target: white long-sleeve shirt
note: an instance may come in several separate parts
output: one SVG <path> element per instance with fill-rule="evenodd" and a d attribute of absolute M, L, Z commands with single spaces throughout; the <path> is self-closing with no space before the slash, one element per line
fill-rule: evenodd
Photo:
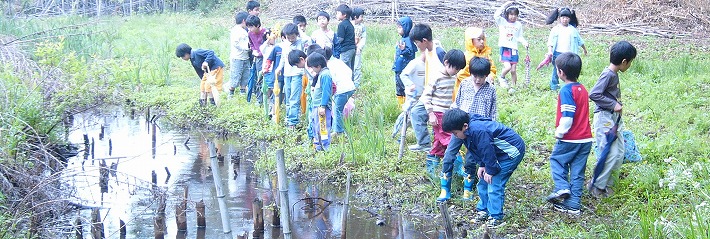
<path fill-rule="evenodd" d="M 230 33 L 230 60 L 249 60 L 249 43 L 248 32 L 240 25 L 236 25 L 231 28 Z"/>
<path fill-rule="evenodd" d="M 517 21 L 513 23 L 508 22 L 503 16 L 506 6 L 502 5 L 494 14 L 494 18 L 499 28 L 499 39 L 498 43 L 499 47 L 504 47 L 518 50 L 518 43 L 527 44 L 526 40 L 523 36 L 523 28 L 521 22 Z"/>

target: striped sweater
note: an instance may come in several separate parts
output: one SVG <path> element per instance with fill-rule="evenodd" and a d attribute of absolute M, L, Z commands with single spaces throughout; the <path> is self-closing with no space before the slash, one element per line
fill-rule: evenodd
<path fill-rule="evenodd" d="M 436 77 L 434 81 L 428 83 L 424 90 L 423 94 L 420 98 L 420 102 L 423 103 L 428 113 L 435 112 L 444 112 L 449 109 L 453 101 L 452 100 L 454 85 L 456 81 L 456 75 L 448 76 L 440 73 L 439 77 Z"/>

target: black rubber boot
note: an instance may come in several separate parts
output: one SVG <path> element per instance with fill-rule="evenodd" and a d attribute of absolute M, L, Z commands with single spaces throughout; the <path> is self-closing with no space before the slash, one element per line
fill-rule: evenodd
<path fill-rule="evenodd" d="M 206 99 L 199 99 L 199 105 L 202 107 L 204 107 L 206 103 Z"/>
<path fill-rule="evenodd" d="M 216 103 L 214 99 L 215 98 L 209 98 L 210 104 L 214 106 L 215 104 L 216 106 Z"/>

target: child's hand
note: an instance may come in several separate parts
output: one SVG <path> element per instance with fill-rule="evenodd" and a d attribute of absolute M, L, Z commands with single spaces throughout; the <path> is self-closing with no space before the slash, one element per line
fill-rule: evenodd
<path fill-rule="evenodd" d="M 583 48 L 584 55 L 587 56 L 588 54 L 588 52 L 586 48 Z"/>
<path fill-rule="evenodd" d="M 622 110 L 622 105 L 618 103 L 617 103 L 614 108 L 614 111 L 617 112 L 621 112 Z"/>
<path fill-rule="evenodd" d="M 415 89 L 416 89 L 416 85 L 412 84 L 409 86 L 408 86 L 406 90 L 412 95 L 414 95 Z"/>
<path fill-rule="evenodd" d="M 429 122 L 430 125 L 435 126 L 438 124 L 436 116 L 434 112 L 432 112 L 428 114 L 428 118 Z"/>
<path fill-rule="evenodd" d="M 489 173 L 484 173 L 484 178 L 483 176 L 484 181 L 488 183 L 489 184 L 491 184 L 492 180 L 492 177 L 494 176 L 487 174 Z"/>
<path fill-rule="evenodd" d="M 479 167 L 478 171 L 477 172 L 477 176 L 479 179 L 483 179 L 485 172 L 485 167 Z"/>
<path fill-rule="evenodd" d="M 403 42 L 405 41 L 399 41 L 398 44 L 398 46 L 400 50 L 404 50 L 406 46 L 407 45 Z"/>
<path fill-rule="evenodd" d="M 361 49 L 360 48 L 356 48 L 356 55 L 361 55 Z"/>
<path fill-rule="evenodd" d="M 319 107 L 318 110 L 319 115 L 321 116 L 325 116 L 326 112 L 325 107 Z"/>
<path fill-rule="evenodd" d="M 209 65 L 206 61 L 202 63 L 202 70 L 207 71 L 209 69 Z"/>

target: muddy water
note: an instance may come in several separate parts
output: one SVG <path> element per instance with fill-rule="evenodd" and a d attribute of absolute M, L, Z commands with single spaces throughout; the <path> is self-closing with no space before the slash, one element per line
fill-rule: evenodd
<path fill-rule="evenodd" d="M 68 138 L 71 142 L 80 144 L 80 149 L 84 148 L 84 134 L 89 137 L 89 146 L 86 151 L 71 159 L 62 176 L 67 184 L 67 189 L 76 190 L 70 201 L 88 208 L 99 207 L 103 219 L 106 238 L 123 238 L 119 232 L 119 220 L 125 221 L 127 227 L 125 238 L 154 238 L 153 218 L 156 214 L 157 202 L 154 191 L 164 191 L 168 195 L 166 212 L 167 238 L 236 238 L 238 234 L 247 233 L 249 238 L 284 238 L 280 227 L 272 227 L 273 217 L 272 206 L 278 191 L 275 177 L 254 174 L 253 163 L 259 153 L 257 147 L 243 146 L 249 143 L 230 141 L 199 132 L 181 133 L 162 124 L 154 128 L 143 116 L 132 117 L 119 111 L 108 113 L 98 113 L 74 117 Z M 330 188 L 318 182 L 298 182 L 289 178 L 289 192 L 292 238 L 340 238 L 344 232 L 350 238 L 439 238 L 439 233 L 432 220 L 411 218 L 406 215 L 381 215 L 384 226 L 375 225 L 376 219 L 371 213 L 357 209 L 365 206 L 355 204 L 356 200 L 352 198 L 346 226 L 342 224 L 344 188 Z M 231 233 L 225 235 L 222 225 L 213 176 L 217 171 L 221 175 L 229 217 Z M 187 232 L 178 232 L 175 215 L 175 207 L 182 198 L 184 187 L 188 188 Z M 263 234 L 253 234 L 252 203 L 256 197 L 264 202 L 265 229 Z M 67 222 L 72 222 L 77 218 L 82 219 L 85 238 L 90 238 L 89 219 L 91 210 L 84 209 L 73 215 L 66 215 Z M 195 203 L 204 200 L 206 207 L 206 229 L 196 228 Z M 219 168 L 211 168 L 208 141 L 214 141 L 220 156 Z M 100 169 L 103 162 L 109 169 L 108 184 L 102 188 Z M 75 238 L 70 226 L 65 231 L 65 238 Z M 151 183 L 153 171 L 157 180 L 156 186 Z M 104 135 L 100 139 L 102 125 Z"/>

